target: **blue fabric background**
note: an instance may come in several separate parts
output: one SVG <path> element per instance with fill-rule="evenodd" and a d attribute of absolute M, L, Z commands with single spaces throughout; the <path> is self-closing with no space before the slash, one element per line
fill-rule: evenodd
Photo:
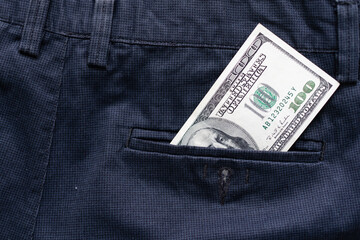
<path fill-rule="evenodd" d="M 340 46 L 337 9 L 338 4 L 349 4 L 345 1 L 325 0 L 291 1 L 287 0 L 257 1 L 147 1 L 129 0 L 115 1 L 115 5 L 107 65 L 105 70 L 87 65 L 94 2 L 86 0 L 52 0 L 38 58 L 21 54 L 18 50 L 29 1 L 0 0 L 0 239 L 280 239 L 360 239 L 360 151 L 359 104 L 360 90 L 357 78 L 342 80 L 339 88 L 289 152 L 279 153 L 257 151 L 252 153 L 236 150 L 203 149 L 168 145 L 170 141 L 189 116 L 250 33 L 259 22 L 269 29 L 336 79 L 343 65 L 339 64 Z M 231 168 L 232 172 L 224 204 L 220 203 L 219 171 L 224 167 Z M 358 2 L 348 1 L 355 6 Z"/>

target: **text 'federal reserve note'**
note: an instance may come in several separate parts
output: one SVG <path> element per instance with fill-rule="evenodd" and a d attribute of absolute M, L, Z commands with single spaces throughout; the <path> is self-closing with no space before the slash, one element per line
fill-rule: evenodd
<path fill-rule="evenodd" d="M 252 33 L 222 73 L 170 144 L 218 148 L 228 148 L 250 150 L 287 151 L 306 128 L 338 87 L 339 83 L 263 26 L 259 24 Z"/>

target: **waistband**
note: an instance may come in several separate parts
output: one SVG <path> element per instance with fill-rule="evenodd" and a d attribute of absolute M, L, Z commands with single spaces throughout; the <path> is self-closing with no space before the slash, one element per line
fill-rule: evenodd
<path fill-rule="evenodd" d="M 287 0 L 257 1 L 253 0 L 235 1 L 225 0 L 221 1 L 215 0 L 185 0 L 179 1 L 157 0 L 115 0 L 110 40 L 115 41 L 132 43 L 177 46 L 198 46 L 237 49 L 259 22 L 264 25 L 295 48 L 306 51 L 332 51 L 337 49 L 337 36 L 336 27 L 337 23 L 336 0 L 305 0 L 301 1 Z M 89 39 L 92 31 L 92 18 L 96 1 L 86 0 L 51 0 L 45 24 L 45 31 L 61 34 L 71 37 Z M 28 11 L 30 0 L 0 0 L 0 20 L 14 24 L 23 25 Z"/>

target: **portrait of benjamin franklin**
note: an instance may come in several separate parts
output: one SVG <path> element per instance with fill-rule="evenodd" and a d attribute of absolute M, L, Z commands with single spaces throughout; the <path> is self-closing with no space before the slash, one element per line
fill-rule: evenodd
<path fill-rule="evenodd" d="M 180 143 L 182 145 L 194 146 L 212 148 L 236 149 L 249 150 L 256 150 L 258 149 L 257 145 L 251 136 L 242 128 L 236 124 L 230 121 L 224 119 L 218 118 L 209 118 L 201 122 L 195 124 L 187 130 Z"/>

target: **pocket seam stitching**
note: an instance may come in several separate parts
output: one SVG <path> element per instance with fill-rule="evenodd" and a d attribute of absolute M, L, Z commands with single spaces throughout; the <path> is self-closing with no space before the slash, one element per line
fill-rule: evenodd
<path fill-rule="evenodd" d="M 186 154 L 184 155 L 166 152 L 162 152 L 154 150 L 154 151 L 139 149 L 135 147 L 131 146 L 131 140 L 133 139 L 137 139 L 137 140 L 146 142 L 147 141 L 152 142 L 155 144 L 162 144 L 155 141 L 148 140 L 139 138 L 140 137 L 133 137 L 133 132 L 137 129 L 146 131 L 161 132 L 167 133 L 168 131 L 149 129 L 145 128 L 131 127 L 129 130 L 129 134 L 125 144 L 125 148 L 126 148 L 136 151 L 151 153 L 164 154 L 172 156 L 183 156 L 190 157 L 211 158 L 215 158 L 233 160 L 237 160 L 237 159 L 233 157 L 219 156 L 209 156 L 198 154 L 194 155 Z M 325 147 L 325 142 L 321 140 L 307 139 L 300 139 L 304 141 L 309 141 L 318 143 L 322 144 L 318 151 L 296 151 L 296 153 L 320 154 L 318 158 L 317 156 L 317 161 L 287 161 L 273 160 L 255 159 L 251 159 L 245 158 L 241 160 L 249 161 L 256 160 L 254 161 L 276 163 L 299 163 L 312 164 L 316 163 L 323 162 L 324 153 Z"/>

